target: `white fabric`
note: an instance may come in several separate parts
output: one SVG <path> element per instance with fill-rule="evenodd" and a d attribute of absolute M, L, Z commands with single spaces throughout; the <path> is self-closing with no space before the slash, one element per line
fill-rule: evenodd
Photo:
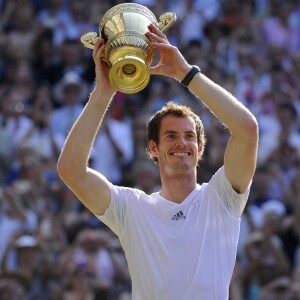
<path fill-rule="evenodd" d="M 240 217 L 245 206 L 249 191 L 241 195 L 235 192 L 226 178 L 223 166 L 212 178 L 209 183 L 197 186 L 181 204 L 177 204 L 165 199 L 156 193 L 149 196 L 139 190 L 122 187 L 112 186 L 110 207 L 106 211 L 104 215 L 98 217 L 118 235 L 125 252 L 132 280 L 133 293 L 132 300 L 189 300 L 193 299 L 220 300 L 228 299 L 228 291 L 233 269 L 235 263 L 240 224 Z M 185 218 L 174 218 L 181 211 Z"/>
<path fill-rule="evenodd" d="M 23 139 L 26 134 L 30 129 L 32 126 L 32 121 L 30 118 L 23 116 L 19 116 L 21 117 L 15 118 L 10 117 L 7 123 L 6 128 L 11 135 L 12 142 L 14 146 L 14 147 L 18 147 L 20 143 Z"/>
<path fill-rule="evenodd" d="M 274 151 L 280 146 L 280 128 L 278 123 L 277 122 L 277 127 L 275 122 L 273 122 L 274 125 L 272 130 L 267 130 L 263 133 L 261 134 L 259 143 L 258 152 L 258 156 L 257 160 L 259 165 L 264 163 L 269 157 L 272 153 Z M 291 131 L 289 135 L 287 136 L 286 137 L 287 142 L 293 147 L 297 149 L 298 154 L 300 155 L 300 134 L 299 134 L 296 130 L 296 129 Z M 269 118 L 266 120 L 273 121 L 271 120 L 273 119 Z"/>
<path fill-rule="evenodd" d="M 66 137 L 71 128 L 79 116 L 82 111 L 84 107 L 84 106 L 80 104 L 77 104 L 72 106 L 66 105 L 60 108 L 55 109 L 52 114 L 51 123 L 52 128 L 54 132 L 58 133 Z"/>
<path fill-rule="evenodd" d="M 0 261 L 2 261 L 5 250 L 12 237 L 19 231 L 22 229 L 23 224 L 20 220 L 14 219 L 5 214 L 1 213 L 0 214 L 0 234 L 1 238 L 0 249 Z M 1 271 L 1 267 L 0 265 L 0 269 Z"/>
<path fill-rule="evenodd" d="M 48 128 L 43 128 L 45 129 L 39 130 L 37 127 L 30 136 L 23 142 L 23 146 L 25 147 L 29 147 L 36 150 L 39 155 L 44 158 L 49 159 L 50 159 L 56 156 L 53 150 L 53 142 Z M 53 138 L 59 150 L 62 149 L 64 142 L 64 136 L 56 132 L 54 133 L 53 134 Z"/>

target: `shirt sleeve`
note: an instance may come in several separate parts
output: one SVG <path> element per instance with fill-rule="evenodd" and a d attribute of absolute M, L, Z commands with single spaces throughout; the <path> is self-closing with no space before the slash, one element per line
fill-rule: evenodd
<path fill-rule="evenodd" d="M 128 204 L 128 201 L 135 201 L 135 199 L 138 199 L 138 190 L 133 189 L 125 187 L 115 186 L 117 185 L 111 185 L 111 198 L 110 205 L 102 216 L 96 215 L 97 219 L 98 218 L 113 231 L 116 235 L 120 237 L 124 231 L 126 224 L 126 220 Z"/>
<path fill-rule="evenodd" d="M 212 187 L 219 196 L 219 199 L 222 199 L 223 204 L 230 214 L 235 218 L 240 218 L 241 215 L 246 205 L 249 196 L 250 188 L 252 181 L 250 183 L 246 191 L 242 194 L 237 193 L 233 188 L 231 184 L 227 178 L 225 174 L 224 166 L 222 166 L 214 175 L 209 182 L 208 185 Z"/>

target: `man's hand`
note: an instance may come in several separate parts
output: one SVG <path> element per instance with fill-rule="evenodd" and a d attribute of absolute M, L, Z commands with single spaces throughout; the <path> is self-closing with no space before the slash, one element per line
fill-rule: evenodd
<path fill-rule="evenodd" d="M 96 89 L 98 89 L 102 91 L 106 91 L 111 90 L 113 94 L 117 90 L 110 84 L 109 77 L 109 68 L 108 64 L 104 61 L 102 57 L 104 52 L 105 45 L 104 44 L 104 40 L 102 39 L 98 39 L 94 47 L 93 52 L 93 57 L 95 65 L 96 81 Z"/>
<path fill-rule="evenodd" d="M 191 68 L 191 65 L 189 65 L 178 49 L 178 48 L 170 44 L 165 34 L 162 33 L 157 27 L 152 24 L 148 26 L 149 31 L 145 35 L 152 41 L 151 46 L 155 49 L 157 48 L 160 52 L 161 57 L 157 65 L 149 68 L 150 74 L 154 74 L 167 76 L 175 78 L 180 81 L 184 78 Z"/>

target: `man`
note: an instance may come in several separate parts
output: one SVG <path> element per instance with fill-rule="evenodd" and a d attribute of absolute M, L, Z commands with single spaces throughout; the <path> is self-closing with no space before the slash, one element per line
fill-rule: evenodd
<path fill-rule="evenodd" d="M 58 164 L 58 172 L 62 178 L 86 206 L 118 235 L 125 252 L 132 280 L 132 300 L 194 300 L 198 299 L 213 300 L 228 299 L 228 290 L 235 260 L 241 213 L 245 206 L 250 184 L 255 170 L 258 139 L 258 127 L 254 116 L 231 95 L 188 64 L 176 47 L 170 45 L 166 36 L 151 24 L 146 35 L 152 42 L 152 46 L 160 50 L 161 56 L 158 66 L 150 67 L 151 74 L 169 76 L 181 81 L 189 74 L 189 82 L 184 79 L 187 86 L 219 119 L 232 132 L 224 157 L 224 166 L 213 177 L 210 182 L 201 186 L 196 183 L 196 167 L 204 148 L 204 135 L 201 121 L 188 109 L 171 103 L 149 121 L 148 130 L 151 134 L 148 143 L 149 152 L 159 166 L 162 186 L 160 192 L 148 195 L 139 190 L 112 185 L 106 178 L 88 167 L 88 161 L 92 146 L 99 127 L 115 91 L 108 81 L 108 67 L 100 59 L 104 46 L 103 41 L 98 41 L 92 53 L 96 67 L 96 85 L 85 108 L 71 130 L 61 154 Z"/>

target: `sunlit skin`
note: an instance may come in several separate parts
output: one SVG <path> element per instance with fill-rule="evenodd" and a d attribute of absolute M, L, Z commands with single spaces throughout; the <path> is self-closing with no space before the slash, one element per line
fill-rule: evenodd
<path fill-rule="evenodd" d="M 156 144 L 152 141 L 150 141 L 149 148 L 153 156 L 157 157 L 161 176 L 163 182 L 172 182 L 173 187 L 183 185 L 187 193 L 191 192 L 196 184 L 196 168 L 198 160 L 201 158 L 203 148 L 202 145 L 198 145 L 195 122 L 192 118 L 184 117 L 166 116 L 161 123 L 159 138 L 159 145 Z"/>

